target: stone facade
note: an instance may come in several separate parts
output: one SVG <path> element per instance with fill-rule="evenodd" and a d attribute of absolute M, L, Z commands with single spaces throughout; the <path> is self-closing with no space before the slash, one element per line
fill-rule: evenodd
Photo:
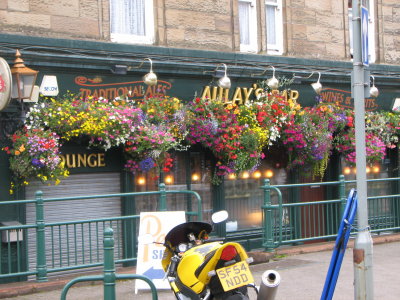
<path fill-rule="evenodd" d="M 154 0 L 155 46 L 232 52 L 239 52 L 238 0 Z M 3 33 L 70 39 L 105 41 L 110 42 L 109 0 L 0 0 L 0 24 Z M 283 0 L 284 56 L 315 59 L 348 61 L 350 57 L 349 35 L 348 0 L 328 0 L 324 1 L 304 0 Z M 375 10 L 376 30 L 375 35 L 376 63 L 400 64 L 400 54 L 398 50 L 400 45 L 400 4 L 398 0 L 375 0 Z M 266 53 L 265 38 L 265 17 L 263 13 L 265 9 L 264 0 L 257 0 L 258 15 L 258 53 L 262 54 Z"/>

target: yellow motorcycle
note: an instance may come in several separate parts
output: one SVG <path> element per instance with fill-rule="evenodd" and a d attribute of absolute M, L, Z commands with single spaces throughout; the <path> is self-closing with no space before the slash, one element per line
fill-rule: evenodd
<path fill-rule="evenodd" d="M 219 300 L 249 299 L 248 294 L 248 287 L 251 287 L 258 291 L 254 284 L 254 280 L 250 270 L 249 265 L 253 260 L 247 254 L 245 250 L 240 244 L 233 242 L 226 243 L 222 240 L 210 239 L 209 235 L 212 230 L 212 225 L 204 222 L 187 222 L 176 226 L 168 232 L 165 238 L 164 246 L 166 247 L 162 261 L 162 265 L 172 290 L 178 300 L 182 300 L 195 299 L 204 300 L 208 299 Z M 220 222 L 227 219 L 227 211 L 214 213 L 212 218 L 214 223 Z"/>

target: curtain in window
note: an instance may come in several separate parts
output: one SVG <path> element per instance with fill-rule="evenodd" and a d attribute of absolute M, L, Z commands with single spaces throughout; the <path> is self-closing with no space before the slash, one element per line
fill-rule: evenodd
<path fill-rule="evenodd" d="M 273 45 L 277 44 L 277 38 L 276 19 L 276 5 L 271 5 L 268 3 L 266 3 L 266 24 L 267 44 Z M 271 2 L 275 2 L 273 1 L 268 1 Z"/>
<path fill-rule="evenodd" d="M 111 0 L 111 33 L 120 34 L 136 35 L 143 36 L 146 34 L 145 29 L 145 0 Z"/>
<path fill-rule="evenodd" d="M 250 12 L 251 6 L 250 8 L 251 3 L 246 1 L 239 1 L 239 14 L 240 34 L 240 44 L 249 45 L 250 43 Z"/>

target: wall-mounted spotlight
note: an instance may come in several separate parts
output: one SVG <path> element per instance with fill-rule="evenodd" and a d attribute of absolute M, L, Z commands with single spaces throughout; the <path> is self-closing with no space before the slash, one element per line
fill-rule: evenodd
<path fill-rule="evenodd" d="M 317 94 L 320 94 L 322 90 L 322 84 L 320 82 L 321 73 L 319 72 L 317 72 L 319 75 L 317 82 L 311 84 L 312 87 Z"/>
<path fill-rule="evenodd" d="M 317 82 L 313 83 L 311 83 L 311 85 L 314 90 L 317 94 L 320 94 L 322 90 L 322 84 L 320 82 L 321 74 L 320 72 L 315 72 L 319 75 L 318 78 Z M 307 77 L 305 77 L 294 75 L 293 78 L 302 78 L 306 79 L 311 78 L 314 74 L 315 73 L 313 70 L 312 73 Z"/>
<path fill-rule="evenodd" d="M 145 58 L 143 62 L 137 67 L 129 67 L 129 69 L 137 69 L 141 67 L 144 63 L 145 60 L 148 60 L 150 63 L 150 69 L 149 73 L 145 74 L 143 77 L 143 82 L 147 85 L 151 86 L 155 86 L 157 83 L 157 77 L 152 68 L 152 60 L 149 58 Z"/>
<path fill-rule="evenodd" d="M 275 76 L 275 69 L 272 65 L 271 68 L 273 69 L 273 73 L 272 77 L 267 80 L 267 85 L 272 89 L 278 89 L 279 85 L 279 81 L 278 80 Z"/>
<path fill-rule="evenodd" d="M 375 85 L 375 79 L 373 75 L 369 76 L 372 78 L 372 87 L 370 89 L 370 94 L 371 96 L 376 98 L 377 96 L 378 98 L 379 92 L 379 91 L 377 87 Z"/>
<path fill-rule="evenodd" d="M 225 68 L 224 72 L 224 76 L 219 79 L 218 82 L 218 86 L 224 89 L 229 89 L 231 86 L 231 81 L 229 77 L 227 75 L 227 68 L 226 64 L 223 63 L 219 65 L 225 66 L 223 67 Z M 215 70 L 216 72 L 219 66 L 217 66 L 217 68 Z"/>
<path fill-rule="evenodd" d="M 270 88 L 274 90 L 278 89 L 279 85 L 279 81 L 275 76 L 275 69 L 272 65 L 268 67 L 271 67 L 273 69 L 273 73 L 271 78 L 267 79 L 267 84 Z M 262 73 L 258 74 L 251 74 L 251 76 L 258 75 L 256 76 L 260 76 L 266 73 L 267 70 L 264 70 Z"/>

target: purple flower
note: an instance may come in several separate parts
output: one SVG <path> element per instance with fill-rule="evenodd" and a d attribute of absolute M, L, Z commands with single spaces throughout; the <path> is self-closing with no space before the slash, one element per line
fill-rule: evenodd
<path fill-rule="evenodd" d="M 38 159 L 34 158 L 32 160 L 32 165 L 36 166 L 35 167 L 41 168 L 45 165 Z"/>
<path fill-rule="evenodd" d="M 149 157 L 139 162 L 139 166 L 142 171 L 146 172 L 153 168 L 155 165 L 155 163 L 153 159 Z"/>

